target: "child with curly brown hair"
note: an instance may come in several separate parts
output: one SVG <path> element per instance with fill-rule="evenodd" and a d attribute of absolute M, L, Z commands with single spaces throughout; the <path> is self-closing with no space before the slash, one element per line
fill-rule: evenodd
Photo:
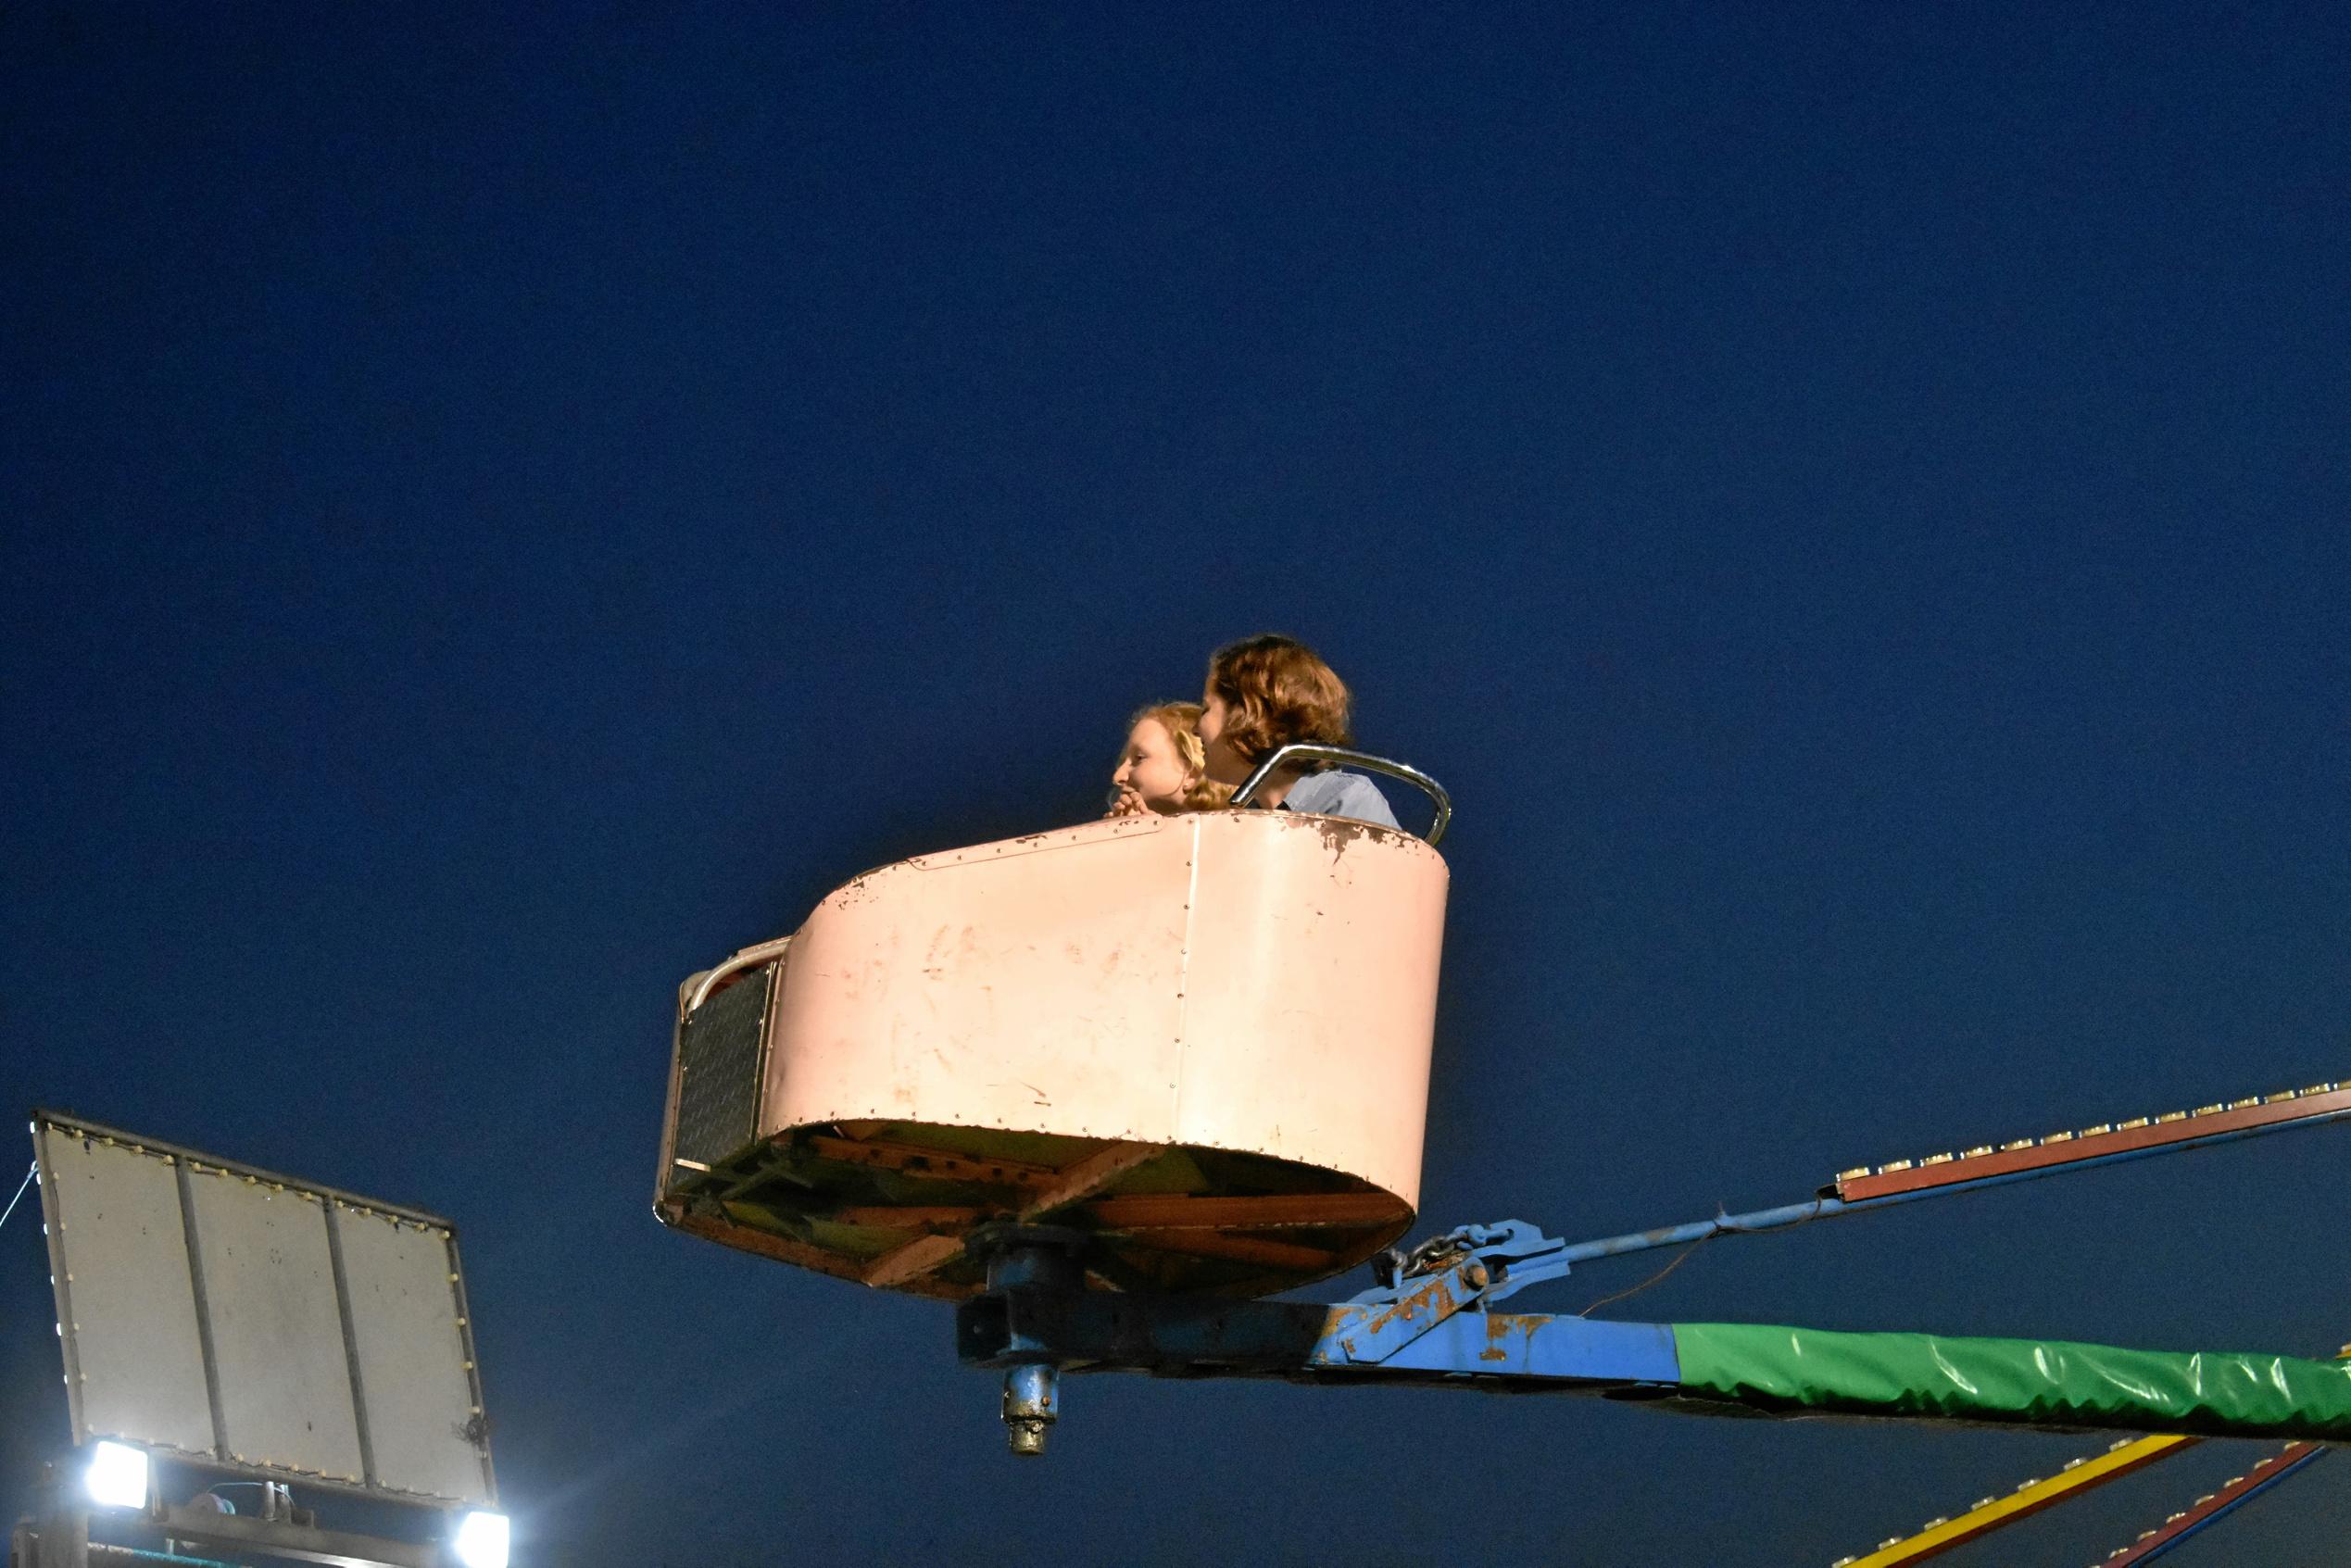
<path fill-rule="evenodd" d="M 1205 751 L 1205 777 L 1232 790 L 1246 781 L 1257 766 L 1286 744 L 1312 742 L 1342 746 L 1352 745 L 1352 695 L 1335 671 L 1309 647 L 1292 638 L 1267 633 L 1227 645 L 1212 657 L 1197 733 Z M 1352 818 L 1395 829 L 1399 824 L 1384 796 L 1371 781 L 1357 773 L 1309 766 L 1281 769 L 1261 785 L 1252 806 Z"/>

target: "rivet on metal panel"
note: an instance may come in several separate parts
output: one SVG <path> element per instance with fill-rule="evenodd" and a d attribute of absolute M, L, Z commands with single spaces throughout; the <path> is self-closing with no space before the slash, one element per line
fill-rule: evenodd
<path fill-rule="evenodd" d="M 2084 1137 L 2103 1135 L 2111 1133 L 2114 1129 L 2112 1123 L 2101 1123 L 2080 1130 L 2079 1135 Z"/>
<path fill-rule="evenodd" d="M 1973 1159 L 1987 1156 L 1994 1152 L 1992 1145 L 1971 1147 L 1963 1151 L 1962 1159 Z"/>
<path fill-rule="evenodd" d="M 2150 1119 L 2146 1117 L 2137 1117 L 2118 1124 L 2118 1130 L 2124 1131 L 2136 1130 L 2150 1125 Z"/>
<path fill-rule="evenodd" d="M 2021 1138 L 2005 1143 L 1999 1147 L 2003 1152 L 2018 1151 L 2035 1147 L 2034 1140 L 2028 1138 Z"/>
<path fill-rule="evenodd" d="M 2219 1113 L 2225 1109 L 2222 1104 L 2216 1103 L 2196 1108 L 2192 1113 L 2193 1116 L 2202 1116 Z"/>
<path fill-rule="evenodd" d="M 1914 1162 L 1907 1159 L 1888 1163 L 1880 1167 L 1880 1174 L 1890 1174 L 1912 1169 Z"/>
<path fill-rule="evenodd" d="M 2261 1097 L 2257 1096 L 2229 1103 L 2228 1109 L 2232 1110 L 2257 1107 L 2261 1104 Z"/>
<path fill-rule="evenodd" d="M 1977 1500 L 1973 1506 L 1973 1511 L 1980 1511 L 1993 1506 L 1998 1500 L 1995 1497 L 1987 1496 Z"/>
<path fill-rule="evenodd" d="M 2075 1135 L 2072 1131 L 2059 1131 L 2045 1135 L 2042 1140 L 2043 1146 L 2072 1141 Z"/>
<path fill-rule="evenodd" d="M 2187 1119 L 2188 1113 L 2184 1111 L 2174 1111 L 2160 1114 L 2155 1118 L 2156 1123 L 2159 1124 L 2172 1123 Z"/>
<path fill-rule="evenodd" d="M 1938 1516 L 1925 1522 L 1921 1527 L 1921 1531 L 1936 1529 L 1949 1523 L 1948 1516 Z"/>
<path fill-rule="evenodd" d="M 1951 1153 L 1946 1151 L 1922 1158 L 1919 1161 L 1921 1167 L 1937 1165 L 1952 1162 L 1955 1157 Z"/>

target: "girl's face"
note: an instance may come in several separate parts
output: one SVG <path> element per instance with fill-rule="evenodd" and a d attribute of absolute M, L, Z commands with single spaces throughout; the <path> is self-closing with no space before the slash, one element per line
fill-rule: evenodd
<path fill-rule="evenodd" d="M 1229 709 L 1212 684 L 1203 691 L 1203 712 L 1197 723 L 1197 733 L 1206 754 L 1205 774 L 1215 783 L 1237 785 L 1246 781 L 1254 768 L 1223 737 L 1230 721 Z"/>
<path fill-rule="evenodd" d="M 1171 815 L 1181 809 L 1181 795 L 1191 778 L 1171 735 L 1159 720 L 1146 719 L 1135 724 L 1112 779 L 1113 785 L 1129 789 L 1155 811 Z"/>

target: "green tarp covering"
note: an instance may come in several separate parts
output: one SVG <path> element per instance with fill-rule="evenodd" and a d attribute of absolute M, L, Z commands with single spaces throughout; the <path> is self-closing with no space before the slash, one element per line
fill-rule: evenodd
<path fill-rule="evenodd" d="M 2144 1351 L 2075 1343 L 1885 1333 L 1848 1333 L 1759 1325 L 1696 1323 L 1673 1325 L 1684 1392 L 1778 1411 L 1880 1414 L 2204 1435 L 2351 1441 L 2351 1366 L 2268 1354 Z"/>

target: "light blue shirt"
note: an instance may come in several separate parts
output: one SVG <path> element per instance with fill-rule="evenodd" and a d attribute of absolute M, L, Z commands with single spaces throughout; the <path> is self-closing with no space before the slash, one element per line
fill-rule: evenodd
<path fill-rule="evenodd" d="M 1382 792 L 1367 776 L 1340 770 L 1332 770 L 1305 775 L 1290 788 L 1279 809 L 1299 812 L 1346 817 L 1401 831 L 1400 825 Z"/>

